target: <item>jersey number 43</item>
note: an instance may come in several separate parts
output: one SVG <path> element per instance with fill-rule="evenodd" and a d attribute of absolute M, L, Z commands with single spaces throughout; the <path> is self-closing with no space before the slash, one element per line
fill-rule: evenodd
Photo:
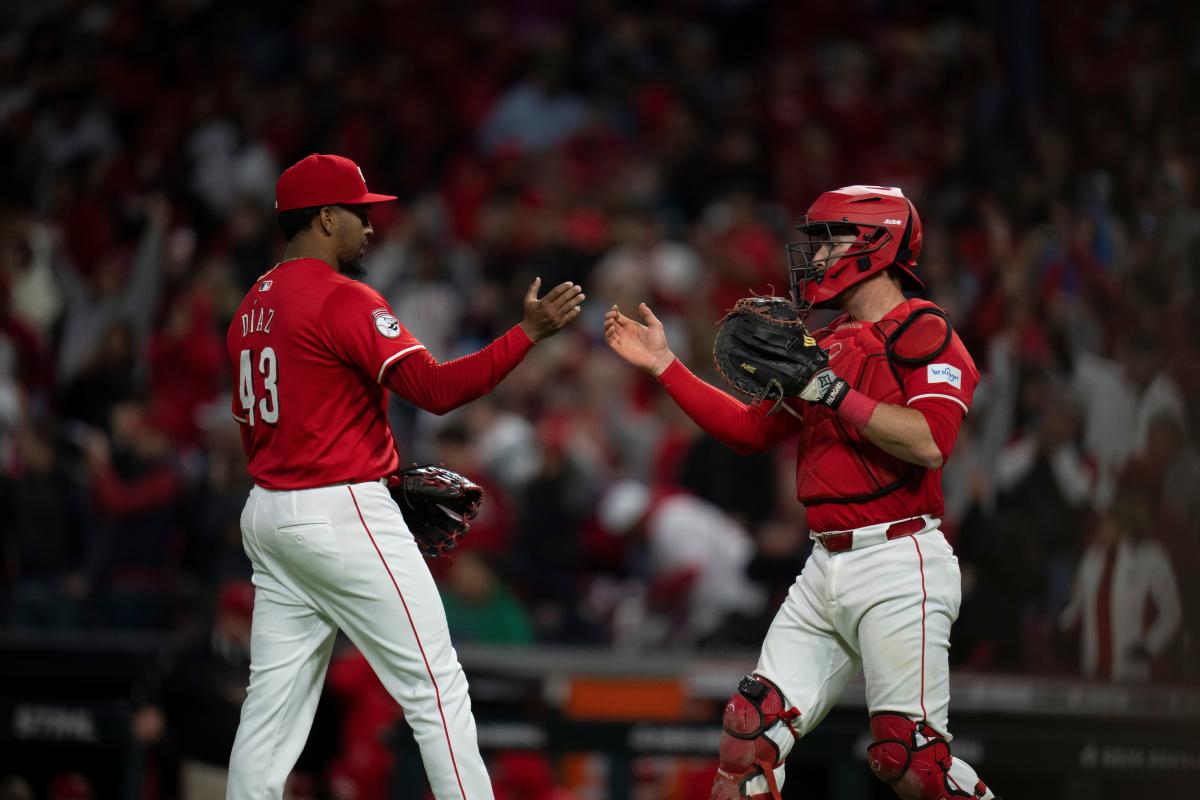
<path fill-rule="evenodd" d="M 273 348 L 267 346 L 258 354 L 257 369 L 261 377 L 263 396 L 256 396 L 254 381 L 254 352 L 248 348 L 240 351 L 239 388 L 239 396 L 242 408 L 246 412 L 248 424 L 252 426 L 256 424 L 256 410 L 260 421 L 269 424 L 277 423 L 279 414 L 277 384 L 277 362 Z"/>

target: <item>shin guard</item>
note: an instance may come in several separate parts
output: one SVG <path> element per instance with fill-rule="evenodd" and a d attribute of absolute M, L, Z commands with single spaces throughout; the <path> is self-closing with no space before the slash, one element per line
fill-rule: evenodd
<path fill-rule="evenodd" d="M 747 780 L 762 774 L 771 794 L 764 796 L 779 800 L 780 796 L 773 770 L 782 762 L 779 746 L 765 733 L 777 724 L 783 724 L 795 739 L 799 736 L 791 723 L 801 715 L 797 709 L 787 707 L 786 702 L 778 688 L 768 680 L 755 675 L 746 675 L 740 680 L 737 691 L 725 706 L 723 721 L 723 733 L 720 745 L 720 760 L 709 800 L 739 800 L 744 797 L 742 787 Z"/>
<path fill-rule="evenodd" d="M 881 713 L 872 716 L 870 724 L 874 741 L 868 748 L 868 763 L 875 776 L 892 787 L 903 800 L 953 800 L 957 798 L 971 798 L 975 800 L 989 796 L 987 787 L 980 780 L 973 786 L 960 786 L 950 775 L 952 761 L 949 744 L 943 737 L 923 722 L 917 723 L 901 715 L 892 713 Z"/>

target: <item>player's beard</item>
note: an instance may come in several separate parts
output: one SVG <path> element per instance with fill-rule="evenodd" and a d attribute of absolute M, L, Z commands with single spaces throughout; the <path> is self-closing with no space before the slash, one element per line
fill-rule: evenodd
<path fill-rule="evenodd" d="M 356 280 L 360 280 L 366 277 L 367 270 L 363 259 L 362 254 L 356 254 L 349 259 L 339 259 L 339 271 L 343 274 Z"/>

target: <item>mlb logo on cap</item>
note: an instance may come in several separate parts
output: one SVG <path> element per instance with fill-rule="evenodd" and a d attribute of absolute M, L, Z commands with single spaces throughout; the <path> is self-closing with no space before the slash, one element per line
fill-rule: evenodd
<path fill-rule="evenodd" d="M 361 170 L 352 160 L 338 155 L 312 154 L 286 169 L 277 181 L 275 206 L 277 213 L 301 208 L 338 205 L 360 205 L 394 201 L 396 196 L 371 193 L 367 190 L 365 179 Z"/>

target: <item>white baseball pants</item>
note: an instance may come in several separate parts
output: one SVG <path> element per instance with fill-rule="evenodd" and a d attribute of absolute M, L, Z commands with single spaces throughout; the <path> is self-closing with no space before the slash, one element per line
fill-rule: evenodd
<path fill-rule="evenodd" d="M 756 673 L 772 681 L 802 716 L 793 724 L 801 737 L 813 729 L 826 715 L 851 679 L 864 672 L 869 713 L 892 712 L 926 723 L 950 741 L 948 726 L 949 684 L 948 654 L 950 629 L 959 612 L 962 585 L 956 556 L 937 526 L 939 519 L 929 518 L 924 532 L 868 547 L 832 554 L 817 544 L 775 618 L 764 641 Z M 979 780 L 971 767 L 955 757 L 949 776 L 968 792 Z M 782 724 L 768 732 L 786 758 L 795 739 Z M 750 795 L 769 791 L 765 778 L 757 777 L 746 783 Z M 779 786 L 784 782 L 784 766 L 774 772 Z"/>
<path fill-rule="evenodd" d="M 466 679 L 451 643 L 440 595 L 419 551 L 387 489 L 379 481 L 292 491 L 274 491 L 253 487 L 240 519 L 244 548 L 253 565 L 253 582 L 256 588 L 251 640 L 251 676 L 230 761 L 227 800 L 276 800 L 308 737 L 338 628 L 346 632 L 401 707 L 419 745 L 427 775 L 437 800 L 489 800 L 494 794 L 479 750 Z"/>

